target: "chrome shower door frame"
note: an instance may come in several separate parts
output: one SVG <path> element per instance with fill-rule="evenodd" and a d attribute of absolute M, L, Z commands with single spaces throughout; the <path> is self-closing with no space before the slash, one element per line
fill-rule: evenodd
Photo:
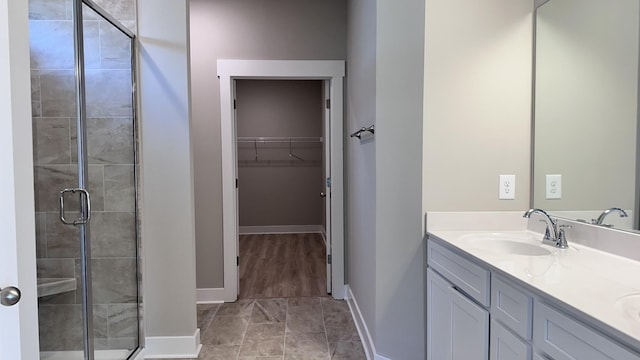
<path fill-rule="evenodd" d="M 134 126 L 134 163 L 136 163 L 136 101 L 135 89 L 136 85 L 135 76 L 136 72 L 135 61 L 135 34 L 129 30 L 116 19 L 91 0 L 73 0 L 73 22 L 76 106 L 77 150 L 78 188 L 64 190 L 61 194 L 61 219 L 64 223 L 63 195 L 67 190 L 84 194 L 80 199 L 81 214 L 86 214 L 85 218 L 72 222 L 72 226 L 79 226 L 80 236 L 82 299 L 84 360 L 95 360 L 95 352 L 93 314 L 93 303 L 91 259 L 90 223 L 91 211 L 89 191 L 87 190 L 89 181 L 88 164 L 86 97 L 83 9 L 83 5 L 87 6 L 98 14 L 130 39 L 131 47 L 131 65 L 132 115 Z M 134 165 L 134 199 L 137 218 L 137 182 Z M 139 351 L 142 330 L 139 324 L 138 348 L 133 350 L 133 354 Z M 140 275 L 139 264 L 136 265 L 138 282 Z M 136 227 L 136 245 L 138 245 L 138 232 Z M 138 289 L 138 305 L 140 302 L 140 294 Z M 139 259 L 137 252 L 135 257 Z"/>

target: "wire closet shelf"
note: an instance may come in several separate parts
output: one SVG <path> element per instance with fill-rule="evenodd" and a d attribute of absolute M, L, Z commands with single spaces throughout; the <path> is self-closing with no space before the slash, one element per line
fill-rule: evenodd
<path fill-rule="evenodd" d="M 238 137 L 237 141 L 238 151 L 238 163 L 240 167 L 280 166 L 295 167 L 318 167 L 322 165 L 323 145 L 323 137 Z"/>

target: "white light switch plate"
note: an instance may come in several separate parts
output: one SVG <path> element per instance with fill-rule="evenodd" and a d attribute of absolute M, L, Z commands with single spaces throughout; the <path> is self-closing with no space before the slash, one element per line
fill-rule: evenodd
<path fill-rule="evenodd" d="M 546 177 L 546 199 L 561 199 L 562 195 L 562 180 L 560 174 L 547 174 Z"/>
<path fill-rule="evenodd" d="M 510 200 L 515 199 L 515 175 L 499 175 L 499 200 Z"/>

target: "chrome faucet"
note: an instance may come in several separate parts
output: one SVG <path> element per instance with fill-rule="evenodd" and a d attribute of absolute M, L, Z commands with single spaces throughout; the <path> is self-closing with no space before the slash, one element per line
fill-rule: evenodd
<path fill-rule="evenodd" d="M 562 249 L 568 248 L 568 246 L 565 234 L 565 228 L 571 227 L 567 225 L 561 225 L 559 230 L 556 221 L 551 218 L 547 212 L 541 209 L 533 208 L 526 211 L 523 216 L 525 218 L 530 218 L 531 214 L 538 213 L 543 217 L 543 221 L 546 223 L 546 227 L 545 234 L 543 239 L 543 243 L 546 243 Z"/>
<path fill-rule="evenodd" d="M 616 211 L 620 213 L 620 217 L 628 217 L 628 215 L 623 209 L 614 207 L 605 210 L 601 213 L 597 219 L 592 219 L 592 224 L 597 225 L 608 226 L 612 226 L 610 225 L 606 225 L 603 223 L 608 214 L 612 212 Z"/>

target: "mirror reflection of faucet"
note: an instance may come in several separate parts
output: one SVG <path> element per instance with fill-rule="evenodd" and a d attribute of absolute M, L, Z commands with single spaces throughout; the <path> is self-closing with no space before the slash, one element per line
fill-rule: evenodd
<path fill-rule="evenodd" d="M 608 215 L 613 212 L 617 212 L 619 213 L 621 218 L 628 217 L 628 215 L 623 209 L 615 207 L 604 210 L 597 219 L 592 219 L 592 224 L 607 227 L 613 227 L 613 225 L 611 224 L 604 224 L 604 220 L 607 216 Z"/>
<path fill-rule="evenodd" d="M 541 209 L 533 208 L 526 211 L 523 216 L 525 218 L 530 218 L 531 215 L 536 213 L 542 216 L 543 220 L 546 224 L 546 228 L 544 237 L 542 243 L 549 244 L 558 248 L 564 249 L 568 248 L 568 244 L 566 239 L 565 230 L 572 226 L 566 225 L 562 225 L 558 226 L 556 221 L 551 218 L 547 212 Z"/>

